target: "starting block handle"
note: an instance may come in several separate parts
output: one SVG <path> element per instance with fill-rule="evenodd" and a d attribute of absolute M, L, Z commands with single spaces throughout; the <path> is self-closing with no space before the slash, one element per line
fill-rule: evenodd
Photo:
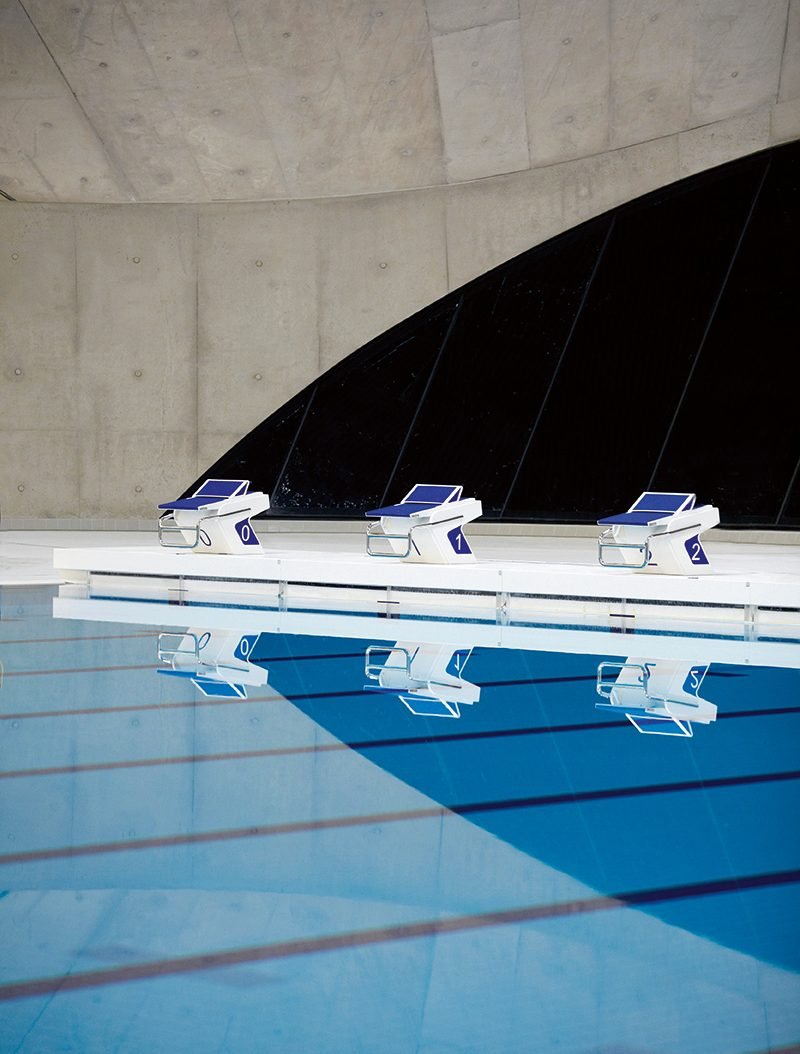
<path fill-rule="evenodd" d="M 160 546 L 183 549 L 196 549 L 200 542 L 200 525 L 205 517 L 192 526 L 179 527 L 174 521 L 174 513 L 169 512 L 158 519 L 158 538 Z M 184 532 L 194 532 L 194 542 L 176 542 L 164 540 L 167 534 L 178 534 L 182 536 Z M 167 522 L 172 516 L 173 523 Z"/>
<path fill-rule="evenodd" d="M 650 675 L 650 671 L 647 665 L 636 663 L 625 662 L 603 661 L 598 665 L 596 683 L 597 694 L 605 698 L 609 697 L 614 687 L 635 688 L 642 688 L 646 690 Z M 639 677 L 635 683 L 619 683 L 617 679 L 611 680 L 606 679 L 605 675 L 609 672 L 619 674 L 624 670 L 633 670 L 638 671 Z"/>
<path fill-rule="evenodd" d="M 366 553 L 371 556 L 385 558 L 392 558 L 403 559 L 410 554 L 412 546 L 412 535 L 417 525 L 411 525 L 407 534 L 387 534 L 380 531 L 380 521 L 375 521 L 368 524 L 366 536 Z M 376 540 L 397 540 L 406 542 L 406 550 L 401 553 L 375 551 L 371 541 Z"/>
<path fill-rule="evenodd" d="M 410 674 L 411 656 L 408 649 L 388 646 L 372 645 L 366 648 L 364 673 L 367 678 L 374 680 L 378 680 L 381 673 L 388 670 Z M 405 658 L 405 664 L 400 666 L 390 666 L 372 661 L 374 654 L 379 652 L 388 656 L 395 652 L 400 652 Z"/>
<path fill-rule="evenodd" d="M 653 535 L 649 535 L 643 543 L 631 543 L 609 542 L 607 539 L 609 535 L 613 535 L 613 529 L 609 528 L 602 532 L 598 540 L 598 560 L 601 566 L 608 567 L 615 567 L 635 569 L 647 567 L 652 555 L 650 550 L 649 543 Z M 605 549 L 632 549 L 638 551 L 642 557 L 642 563 L 635 563 L 615 562 L 604 560 L 603 554 Z"/>
<path fill-rule="evenodd" d="M 193 633 L 159 632 L 157 640 L 157 653 L 159 661 L 165 662 L 174 660 L 179 655 L 192 656 L 195 660 L 199 659 L 201 647 L 199 637 Z M 191 639 L 194 646 L 191 650 L 180 647 L 180 642 L 187 638 Z M 179 642 L 178 647 L 165 647 L 164 642 L 170 638 L 177 638 Z"/>

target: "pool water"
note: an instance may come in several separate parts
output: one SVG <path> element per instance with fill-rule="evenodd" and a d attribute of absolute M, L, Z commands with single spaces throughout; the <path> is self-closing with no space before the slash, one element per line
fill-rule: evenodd
<path fill-rule="evenodd" d="M 53 619 L 51 589 L 3 589 L 0 612 L 0 1052 L 301 1052 L 646 1054 L 749 1054 L 794 1049 L 800 1038 L 800 645 L 780 668 L 710 661 L 707 639 L 686 640 L 683 659 L 670 665 L 636 650 L 636 635 L 609 634 L 607 651 L 592 653 L 474 647 L 467 623 L 459 646 L 409 640 L 401 621 L 380 640 L 266 632 L 215 633 L 212 610 L 186 611 L 186 631 L 161 624 L 162 605 L 150 604 L 151 623 Z M 649 683 L 657 707 L 665 669 L 682 703 L 637 715 L 635 693 Z M 609 694 L 616 676 L 634 692 Z"/>

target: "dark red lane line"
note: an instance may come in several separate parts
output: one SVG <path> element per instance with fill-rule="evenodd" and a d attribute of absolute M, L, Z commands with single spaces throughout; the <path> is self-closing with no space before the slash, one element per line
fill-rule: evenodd
<path fill-rule="evenodd" d="M 16 770 L 0 770 L 0 780 L 107 771 L 236 760 L 243 760 L 324 752 L 333 750 L 344 751 L 350 749 L 346 743 L 337 742 L 329 744 L 317 744 L 278 748 L 267 748 L 245 751 L 236 751 L 161 757 L 45 767 L 41 768 Z"/>
<path fill-rule="evenodd" d="M 0 854 L 0 866 L 11 864 L 80 857 L 106 853 L 132 851 L 220 842 L 329 829 L 354 827 L 378 823 L 429 818 L 446 815 L 448 811 L 443 805 L 395 812 L 369 814 L 249 826 L 237 828 L 215 830 L 73 846 L 67 846 Z"/>
<path fill-rule="evenodd" d="M 0 645 L 18 645 L 41 644 L 106 640 L 115 640 L 154 637 L 159 633 L 156 629 L 152 631 L 120 634 L 63 637 L 41 638 L 0 640 Z"/>
<path fill-rule="evenodd" d="M 49 669 L 33 670 L 5 671 L 4 678 L 14 677 L 96 673 L 103 672 L 138 670 L 151 670 L 158 667 L 158 663 L 120 665 L 80 668 Z"/>
<path fill-rule="evenodd" d="M 0 720 L 22 720 L 40 718 L 52 718 L 64 716 L 81 716 L 202 706 L 224 705 L 228 703 L 266 702 L 275 701 L 276 697 L 254 697 L 239 700 L 223 699 L 217 700 L 209 699 L 181 702 L 164 702 L 148 704 L 134 704 L 118 706 L 4 713 L 0 713 Z M 800 712 L 800 706 L 733 711 L 717 714 L 717 720 L 778 715 Z M 627 727 L 627 721 L 621 722 L 603 720 L 567 726 L 555 726 L 543 727 L 542 731 L 561 731 L 607 727 Z M 325 698 L 346 698 L 361 694 L 357 688 L 351 691 L 299 694 L 282 696 L 290 701 L 303 701 Z M 482 687 L 495 687 L 523 683 L 537 684 L 565 680 L 549 678 L 518 682 L 495 682 L 487 684 Z M 451 735 L 436 736 L 437 741 L 466 737 L 468 733 L 455 733 Z M 408 743 L 418 741 L 415 737 L 409 737 Z M 427 741 L 429 737 L 420 737 L 419 741 Z M 473 733 L 476 738 L 486 733 Z M 575 678 L 581 681 L 594 678 Z"/>
<path fill-rule="evenodd" d="M 79 857 L 115 852 L 124 852 L 246 839 L 423 819 L 437 818 L 449 815 L 468 816 L 483 813 L 576 804 L 584 802 L 697 791 L 800 780 L 800 769 L 784 772 L 732 776 L 710 779 L 625 787 L 616 787 L 509 799 L 447 805 L 437 805 L 397 811 L 285 822 L 81 845 L 54 847 L 0 854 L 0 866 Z"/>
<path fill-rule="evenodd" d="M 304 701 L 332 698 L 352 698 L 361 694 L 360 688 L 341 692 L 324 692 L 300 694 L 285 696 L 277 692 L 270 696 L 258 697 L 211 699 L 199 699 L 195 701 L 177 702 L 163 702 L 148 704 L 134 704 L 119 706 L 20 712 L 8 714 L 0 714 L 0 720 L 20 720 L 30 718 L 43 718 L 65 716 L 110 714 L 122 712 L 154 710 L 189 707 L 204 705 L 229 705 L 239 703 L 245 704 L 257 702 Z M 203 676 L 199 671 L 197 676 Z M 167 668 L 159 666 L 158 669 Z"/>
<path fill-rule="evenodd" d="M 7 671 L 3 674 L 6 678 L 11 677 L 74 674 L 82 674 L 113 671 L 165 668 L 161 663 L 156 662 L 145 664 L 104 666 L 98 667 Z M 345 654 L 304 656 L 297 659 L 290 656 L 284 656 L 258 660 L 260 665 L 285 661 L 295 661 L 300 662 L 308 660 L 350 658 L 361 657 L 362 653 Z M 95 638 L 62 638 L 63 640 L 118 639 L 113 637 L 97 637 Z M 152 637 L 156 634 L 139 634 L 123 635 L 127 637 Z M 9 643 L 36 643 L 26 641 L 8 642 L 0 641 L 0 644 Z M 198 671 L 198 675 L 202 675 L 202 671 Z"/>
<path fill-rule="evenodd" d="M 195 700 L 103 707 L 92 707 L 56 710 L 57 711 L 35 711 L 0 714 L 0 721 L 69 716 L 95 715 L 145 711 L 191 708 L 207 706 L 245 705 L 253 703 L 282 701 L 283 697 L 279 695 L 259 696 L 243 698 L 203 698 Z"/>
<path fill-rule="evenodd" d="M 213 951 L 14 982 L 0 985 L 0 1001 L 4 1001 L 213 970 L 246 963 L 264 962 L 414 939 L 436 937 L 502 926 L 525 923 L 706 896 L 743 892 L 752 889 L 764 889 L 800 882 L 800 871 L 792 870 L 605 895 L 590 896 L 554 903 L 530 905 L 501 910 L 429 919 L 333 934 Z"/>
<path fill-rule="evenodd" d="M 444 734 L 437 736 L 400 737 L 391 739 L 300 745 L 249 750 L 184 755 L 54 766 L 14 770 L 0 770 L 0 780 L 93 772 L 121 769 L 286 756 L 336 751 L 380 749 L 448 742 L 486 740 L 564 732 L 609 729 L 628 727 L 628 721 L 605 721 L 576 725 L 552 726 L 533 726 L 525 728 L 491 730 Z M 263 697 L 263 701 L 273 702 L 286 697 Z M 191 706 L 191 703 L 180 703 L 167 706 Z M 225 699 L 228 706 L 233 701 Z M 162 708 L 157 703 L 152 708 Z"/>
<path fill-rule="evenodd" d="M 15 770 L 0 770 L 0 779 L 7 779 L 70 774 L 119 769 L 297 755 L 348 749 L 365 750 L 458 742 L 483 741 L 506 738 L 627 728 L 627 720 L 610 720 L 603 721 L 515 728 L 401 737 L 388 739 L 291 746 L 256 750 L 184 755 L 67 765 Z M 270 702 L 309 698 L 275 695 L 246 699 L 202 700 L 183 702 L 147 704 L 108 708 L 87 708 L 58 712 L 59 716 L 122 712 Z M 800 712 L 800 706 L 762 710 L 732 712 L 722 717 L 748 717 Z M 46 710 L 32 713 L 0 715 L 0 720 L 51 716 Z"/>

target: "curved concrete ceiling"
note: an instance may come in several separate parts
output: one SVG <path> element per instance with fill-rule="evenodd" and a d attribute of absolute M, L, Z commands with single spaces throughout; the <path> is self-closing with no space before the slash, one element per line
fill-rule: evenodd
<path fill-rule="evenodd" d="M 458 183 L 580 158 L 755 113 L 772 123 L 771 141 L 800 135 L 800 0 L 153 0 L 0 0 L 0 189 L 15 199 L 48 202 L 204 202 L 350 195 Z"/>

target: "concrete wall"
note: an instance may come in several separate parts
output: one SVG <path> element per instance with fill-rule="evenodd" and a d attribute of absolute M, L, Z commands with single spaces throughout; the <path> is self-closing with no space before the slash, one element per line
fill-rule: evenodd
<path fill-rule="evenodd" d="M 32 519 L 127 520 L 151 517 L 157 501 L 176 495 L 225 450 L 321 372 L 380 332 L 494 265 L 606 209 L 714 163 L 764 147 L 775 140 L 768 110 L 701 129 L 553 166 L 447 188 L 314 201 L 175 205 L 71 205 L 4 203 L 0 208 L 0 512 L 4 523 L 25 526 Z"/>
<path fill-rule="evenodd" d="M 77 0 L 69 7 L 44 0 L 0 0 L 0 188 L 24 201 L 0 202 L 0 515 L 5 519 L 150 519 L 155 502 L 178 492 L 234 442 L 325 369 L 388 327 L 498 263 L 604 210 L 691 173 L 800 135 L 800 0 L 330 0 L 237 0 L 236 5 L 218 0 Z"/>
<path fill-rule="evenodd" d="M 800 0 L 235 0 L 69 0 L 0 0 L 0 187 L 19 200 L 117 203 L 316 198 L 446 185 L 551 165 L 675 134 L 774 107 L 776 128 L 797 119 L 800 46 Z"/>

